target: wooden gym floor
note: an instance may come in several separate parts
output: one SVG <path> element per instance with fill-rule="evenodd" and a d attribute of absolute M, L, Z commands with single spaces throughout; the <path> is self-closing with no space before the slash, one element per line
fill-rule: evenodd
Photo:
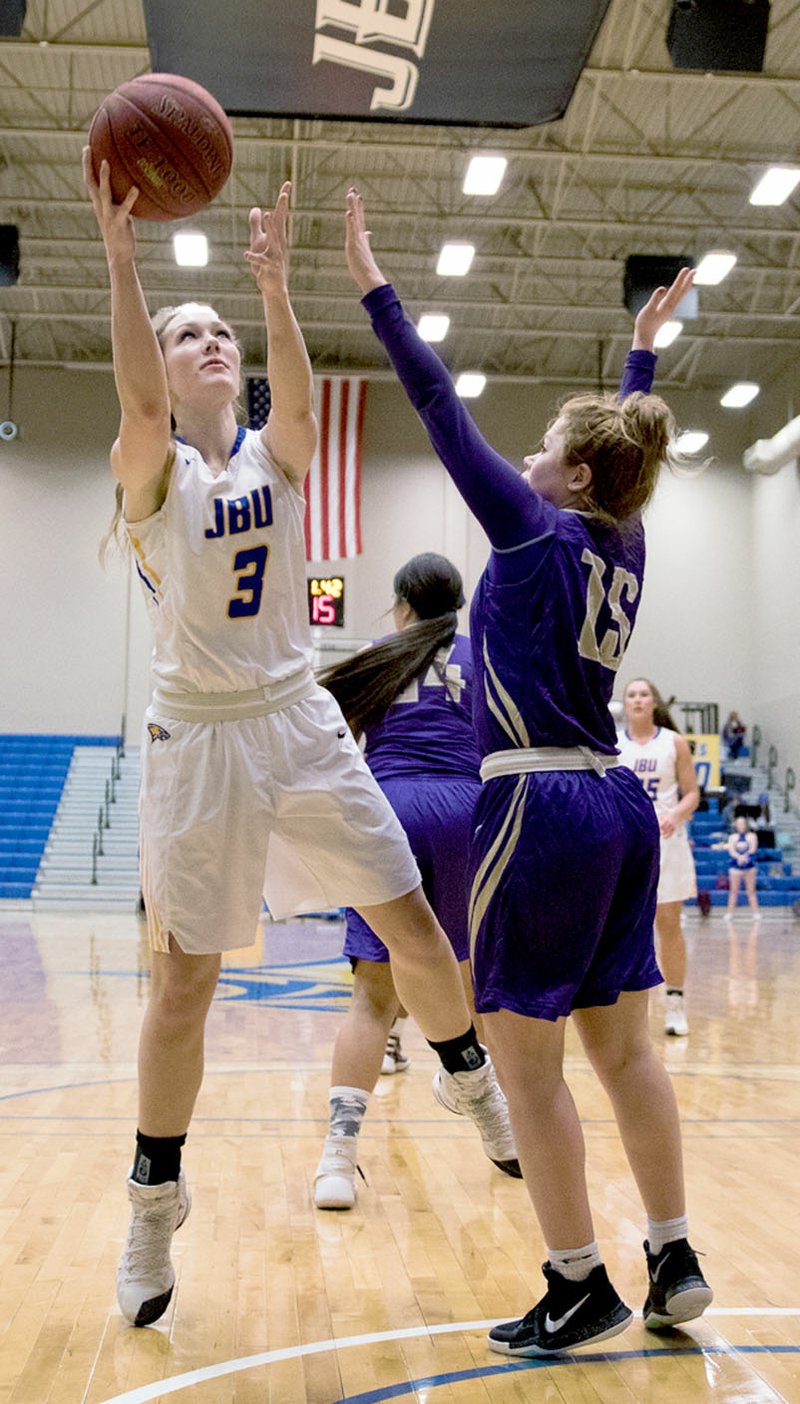
<path fill-rule="evenodd" d="M 135 1125 L 135 1046 L 147 988 L 147 952 L 138 919 L 107 915 L 35 916 L 20 910 L 0 912 L 0 1404 L 372 1404 L 403 1399 L 434 1404 L 644 1404 L 648 1401 L 800 1404 L 800 920 L 767 911 L 758 927 L 741 911 L 731 930 L 720 916 L 686 919 L 690 950 L 689 1039 L 668 1041 L 661 1032 L 661 993 L 652 1001 L 653 1029 L 674 1077 L 683 1116 L 693 1244 L 703 1252 L 716 1303 L 703 1321 L 666 1336 L 645 1332 L 640 1319 L 604 1348 L 549 1362 L 505 1361 L 484 1344 L 487 1323 L 523 1313 L 541 1293 L 543 1249 L 522 1184 L 501 1176 L 481 1154 L 473 1129 L 437 1107 L 429 1090 L 435 1060 L 412 1024 L 406 1042 L 413 1066 L 401 1076 L 381 1079 L 362 1134 L 361 1161 L 367 1182 L 352 1213 L 320 1212 L 312 1207 L 311 1182 L 326 1123 L 329 1056 L 335 1031 L 348 999 L 349 969 L 339 958 L 339 923 L 316 921 L 265 927 L 255 948 L 228 957 L 208 1027 L 206 1079 L 184 1157 L 195 1204 L 172 1249 L 179 1280 L 168 1313 L 155 1327 L 138 1331 L 123 1323 L 114 1298 L 114 1273 L 128 1219 L 124 1187 Z M 597 1234 L 615 1285 L 638 1311 L 645 1291 L 641 1209 L 605 1099 L 571 1036 L 567 1070 L 584 1122 Z"/>

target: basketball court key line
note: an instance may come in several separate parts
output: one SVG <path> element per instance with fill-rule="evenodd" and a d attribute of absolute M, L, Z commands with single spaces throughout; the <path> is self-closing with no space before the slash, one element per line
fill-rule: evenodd
<path fill-rule="evenodd" d="M 398 1340 L 490 1329 L 503 1317 L 490 1319 L 411 1328 L 327 1340 L 289 1347 L 216 1363 L 119 1394 L 104 1400 L 100 1404 L 150 1404 L 154 1400 L 218 1378 L 271 1364 L 312 1355 Z M 655 1355 L 677 1355 L 712 1353 L 737 1354 L 762 1353 L 798 1353 L 800 1347 L 744 1347 L 716 1346 L 698 1346 L 696 1351 L 676 1350 L 633 1351 L 612 1354 L 614 1359 L 637 1359 Z M 800 1306 L 785 1308 L 711 1308 L 704 1315 L 704 1319 L 711 1317 L 800 1317 Z M 604 1354 L 577 1357 L 547 1358 L 536 1364 L 578 1363 L 611 1358 Z M 395 1388 L 395 1397 L 403 1386 L 400 1381 Z M 502 1371 L 502 1367 L 486 1366 L 487 1370 L 494 1369 Z M 356 1404 L 357 1396 L 348 1404 Z"/>

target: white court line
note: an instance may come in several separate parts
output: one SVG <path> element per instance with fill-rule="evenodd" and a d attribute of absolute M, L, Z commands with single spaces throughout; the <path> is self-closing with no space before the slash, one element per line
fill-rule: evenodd
<path fill-rule="evenodd" d="M 328 1352 L 391 1341 L 487 1329 L 508 1318 L 492 1319 L 407 1328 L 322 1341 L 265 1352 L 204 1367 L 120 1394 L 101 1402 L 101 1404 L 143 1404 L 180 1391 L 192 1385 L 277 1362 Z M 800 1317 L 800 1307 L 780 1308 L 727 1308 L 717 1307 L 707 1310 L 698 1322 L 709 1317 Z"/>

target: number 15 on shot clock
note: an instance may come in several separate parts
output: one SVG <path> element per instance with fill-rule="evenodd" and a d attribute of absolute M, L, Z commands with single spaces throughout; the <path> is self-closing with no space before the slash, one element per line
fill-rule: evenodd
<path fill-rule="evenodd" d="M 309 621 L 311 625 L 344 627 L 344 598 L 345 580 L 340 575 L 332 577 L 313 577 L 308 579 L 308 597 Z"/>

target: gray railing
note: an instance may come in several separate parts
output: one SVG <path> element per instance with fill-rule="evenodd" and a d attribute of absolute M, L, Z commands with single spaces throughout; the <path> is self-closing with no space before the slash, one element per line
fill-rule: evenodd
<path fill-rule="evenodd" d="M 717 703 L 707 702 L 695 702 L 675 700 L 674 704 L 683 712 L 683 728 L 686 732 L 701 734 L 715 734 L 719 732 L 719 709 Z"/>
<path fill-rule="evenodd" d="M 104 799 L 99 809 L 96 829 L 93 833 L 91 871 L 91 885 L 98 885 L 98 859 L 105 856 L 103 841 L 103 833 L 111 828 L 111 805 L 116 803 L 116 784 L 121 775 L 121 759 L 124 754 L 124 746 L 120 739 L 112 757 L 110 777 L 104 783 Z"/>

